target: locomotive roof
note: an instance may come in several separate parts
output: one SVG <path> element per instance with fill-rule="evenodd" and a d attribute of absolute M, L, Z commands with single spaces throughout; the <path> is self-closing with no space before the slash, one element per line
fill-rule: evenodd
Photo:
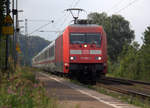
<path fill-rule="evenodd" d="M 103 27 L 96 24 L 72 24 L 67 27 Z"/>

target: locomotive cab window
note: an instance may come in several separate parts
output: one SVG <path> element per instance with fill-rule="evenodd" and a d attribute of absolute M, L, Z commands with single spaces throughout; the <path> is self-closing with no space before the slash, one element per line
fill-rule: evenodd
<path fill-rule="evenodd" d="M 100 33 L 71 33 L 70 36 L 70 44 L 93 44 L 100 45 L 101 43 L 101 37 Z"/>
<path fill-rule="evenodd" d="M 71 33 L 70 38 L 70 43 L 73 44 L 80 44 L 84 43 L 85 39 L 85 34 L 75 33 Z"/>

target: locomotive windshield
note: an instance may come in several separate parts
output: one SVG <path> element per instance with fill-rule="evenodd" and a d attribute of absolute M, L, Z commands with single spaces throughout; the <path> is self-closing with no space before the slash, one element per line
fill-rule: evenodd
<path fill-rule="evenodd" d="M 70 36 L 70 44 L 93 44 L 100 45 L 101 41 L 100 33 L 71 33 Z"/>

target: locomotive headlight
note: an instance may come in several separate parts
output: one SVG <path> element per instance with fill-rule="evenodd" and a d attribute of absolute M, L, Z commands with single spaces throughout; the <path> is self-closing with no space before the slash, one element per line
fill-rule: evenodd
<path fill-rule="evenodd" d="M 102 60 L 102 57 L 96 57 L 97 60 Z"/>
<path fill-rule="evenodd" d="M 67 66 L 70 64 L 66 63 L 63 65 Z"/>
<path fill-rule="evenodd" d="M 75 55 L 74 57 L 72 56 L 71 55 L 70 60 L 75 60 L 76 59 Z"/>
<path fill-rule="evenodd" d="M 102 60 L 102 57 L 98 57 L 98 60 Z"/>
<path fill-rule="evenodd" d="M 70 60 L 74 60 L 74 57 L 70 57 Z"/>
<path fill-rule="evenodd" d="M 87 46 L 85 43 L 84 47 L 86 48 Z"/>

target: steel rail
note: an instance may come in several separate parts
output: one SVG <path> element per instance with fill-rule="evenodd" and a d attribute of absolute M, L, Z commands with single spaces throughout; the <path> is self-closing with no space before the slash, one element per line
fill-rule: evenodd
<path fill-rule="evenodd" d="M 119 82 L 117 81 L 124 83 L 133 83 L 146 85 L 150 85 L 150 82 L 139 81 L 137 80 L 132 80 L 119 78 L 110 77 L 106 77 L 103 79 Z"/>
<path fill-rule="evenodd" d="M 129 90 L 126 88 L 121 88 L 120 86 L 116 87 L 115 85 L 115 87 L 109 86 L 105 84 L 103 82 L 106 82 L 104 81 L 102 82 L 100 81 L 98 81 L 96 85 L 99 86 L 100 86 L 107 89 L 118 92 L 123 94 L 135 96 L 135 97 L 138 96 L 139 96 L 145 99 L 149 99 L 150 101 L 150 95 L 148 94 L 142 93 L 137 91 Z M 111 81 L 109 80 L 105 80 L 108 81 L 109 81 L 111 82 L 107 82 L 107 84 L 109 83 L 113 83 Z M 119 81 L 118 80 L 118 82 L 119 82 Z"/>

